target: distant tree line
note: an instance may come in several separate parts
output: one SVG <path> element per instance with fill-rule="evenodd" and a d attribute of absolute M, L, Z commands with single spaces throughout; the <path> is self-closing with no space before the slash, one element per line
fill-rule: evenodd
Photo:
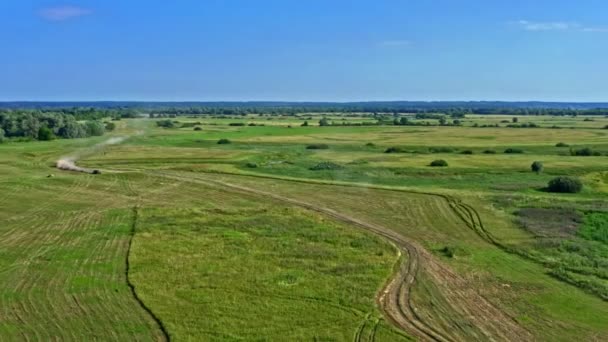
<path fill-rule="evenodd" d="M 180 115 L 236 115 L 245 116 L 250 114 L 261 115 L 293 115 L 305 113 L 325 113 L 329 114 L 336 113 L 381 113 L 404 114 L 415 114 L 418 119 L 433 119 L 440 115 L 445 115 L 455 118 L 462 118 L 466 115 L 474 114 L 479 115 L 509 115 L 526 116 L 530 115 L 539 116 L 576 116 L 581 115 L 608 116 L 608 109 L 562 109 L 540 108 L 421 108 L 399 107 L 355 106 L 350 106 L 346 106 L 291 107 L 178 107 L 154 109 L 147 111 L 151 117 L 174 117 Z"/>
<path fill-rule="evenodd" d="M 51 140 L 57 138 L 62 138 L 69 139 L 103 135 L 107 129 L 110 130 L 114 128 L 114 125 L 110 123 L 106 125 L 98 119 L 96 115 L 92 114 L 89 116 L 68 114 L 64 112 L 24 111 L 16 111 L 6 110 L 0 112 L 0 143 L 7 138 L 19 138 L 35 140 Z"/>
<path fill-rule="evenodd" d="M 242 115 L 253 114 L 276 115 L 294 115 L 304 113 L 337 113 L 356 114 L 367 113 L 436 115 L 441 114 L 456 118 L 460 118 L 468 114 L 477 114 L 481 115 L 490 114 L 513 115 L 553 115 L 557 116 L 596 115 L 608 115 L 608 103 L 566 103 L 534 102 L 469 102 L 457 101 L 437 102 L 395 101 L 393 102 L 351 102 L 347 103 L 325 102 L 79 102 L 10 102 L 0 103 L 0 110 L 5 109 L 20 110 L 25 109 L 43 112 L 59 112 L 73 115 L 80 119 L 88 119 L 106 117 L 120 118 L 136 117 L 142 114 L 148 114 L 155 117 L 168 117 L 180 115 Z"/>

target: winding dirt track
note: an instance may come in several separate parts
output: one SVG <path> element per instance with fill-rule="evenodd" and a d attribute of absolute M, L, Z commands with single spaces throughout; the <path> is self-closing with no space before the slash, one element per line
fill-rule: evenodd
<path fill-rule="evenodd" d="M 420 340 L 431 341 L 499 340 L 518 341 L 533 340 L 531 334 L 520 326 L 517 322 L 482 296 L 465 280 L 439 261 L 419 244 L 391 230 L 376 224 L 366 222 L 326 207 L 318 206 L 309 203 L 275 194 L 218 180 L 193 178 L 161 172 L 155 174 L 166 178 L 218 187 L 230 191 L 251 194 L 268 198 L 317 212 L 337 220 L 372 232 L 392 242 L 405 257 L 396 273 L 386 284 L 377 296 L 377 301 L 385 316 L 392 324 Z M 452 329 L 447 329 L 426 320 L 420 315 L 411 295 L 417 276 L 422 270 L 439 290 L 452 311 L 467 319 L 470 324 L 476 328 L 477 333 L 454 325 Z M 442 196 L 454 210 L 461 207 L 458 201 Z"/>

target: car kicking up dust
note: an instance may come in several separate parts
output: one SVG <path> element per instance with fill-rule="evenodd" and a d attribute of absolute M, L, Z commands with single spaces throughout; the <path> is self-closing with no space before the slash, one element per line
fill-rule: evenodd
<path fill-rule="evenodd" d="M 60 158 L 56 163 L 56 167 L 61 170 L 80 172 L 88 173 L 93 174 L 100 174 L 102 171 L 95 169 L 91 169 L 80 167 L 76 165 L 76 161 L 84 156 L 93 154 L 97 152 L 107 146 L 114 145 L 124 142 L 128 137 L 113 137 L 109 139 L 92 147 L 92 148 L 80 153 L 76 153 L 71 155 Z"/>

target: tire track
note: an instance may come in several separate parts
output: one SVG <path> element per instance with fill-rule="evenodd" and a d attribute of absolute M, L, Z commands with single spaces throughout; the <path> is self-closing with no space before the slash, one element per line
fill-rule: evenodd
<path fill-rule="evenodd" d="M 297 200 L 266 192 L 221 181 L 205 179 L 206 180 L 184 178 L 160 172 L 160 175 L 178 180 L 204 184 L 232 190 L 237 192 L 257 195 L 269 198 L 320 213 L 341 222 L 356 226 L 375 233 L 387 239 L 399 247 L 400 251 L 409 255 L 401 265 L 398 272 L 390 282 L 385 286 L 377 300 L 387 317 L 393 324 L 415 336 L 424 340 L 444 342 L 445 341 L 453 341 L 419 318 L 410 297 L 412 287 L 415 283 L 416 275 L 419 269 L 419 256 L 417 247 L 398 234 L 383 227 L 368 223 L 337 212 L 331 209 L 317 206 Z"/>
<path fill-rule="evenodd" d="M 315 211 L 338 220 L 375 233 L 395 244 L 402 255 L 407 255 L 396 273 L 377 296 L 378 305 L 383 311 L 386 319 L 395 326 L 422 340 L 441 341 L 497 340 L 525 341 L 533 339 L 532 335 L 513 318 L 486 298 L 471 284 L 448 267 L 440 262 L 420 244 L 407 238 L 393 230 L 377 224 L 372 224 L 338 212 L 323 205 L 315 205 L 280 195 L 229 183 L 223 180 L 196 178 L 191 175 L 173 172 L 153 171 L 153 173 L 165 177 L 192 183 L 198 183 L 218 187 L 225 190 L 261 196 Z M 434 315 L 447 316 L 450 325 L 441 327 L 432 316 L 426 318 L 418 314 L 419 309 L 411 296 L 413 287 L 416 283 L 418 272 L 422 272 L 438 289 L 440 295 L 447 304 L 447 311 L 434 312 Z M 412 191 L 413 194 L 428 195 L 444 203 L 439 207 L 441 212 L 452 213 L 445 217 L 453 216 L 451 220 L 464 221 L 468 224 L 473 224 L 455 211 L 450 203 L 462 203 L 447 195 Z M 450 318 L 455 314 L 468 322 L 464 325 Z M 410 192 L 392 189 L 387 191 L 402 193 Z M 350 186 L 339 184 L 314 184 L 319 185 Z M 470 331 L 467 326 L 474 327 L 477 331 Z M 363 188 L 353 184 L 350 188 Z M 387 190 L 379 187 L 379 191 Z M 480 221 L 480 217 L 472 216 Z"/>

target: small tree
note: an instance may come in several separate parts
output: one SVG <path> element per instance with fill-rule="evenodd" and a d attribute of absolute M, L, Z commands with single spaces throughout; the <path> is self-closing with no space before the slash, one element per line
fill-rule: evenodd
<path fill-rule="evenodd" d="M 112 122 L 106 122 L 105 125 L 105 130 L 108 131 L 112 131 L 116 128 L 116 124 Z"/>
<path fill-rule="evenodd" d="M 330 124 L 327 118 L 325 117 L 323 117 L 319 122 L 319 126 L 329 126 Z"/>
<path fill-rule="evenodd" d="M 518 118 L 517 117 L 513 117 L 512 120 L 513 123 L 518 123 Z"/>
<path fill-rule="evenodd" d="M 562 177 L 558 177 L 551 180 L 548 184 L 548 189 L 550 192 L 565 193 L 577 193 L 581 191 L 583 187 L 583 185 L 581 181 L 577 179 L 568 177 Z"/>
<path fill-rule="evenodd" d="M 302 127 L 306 127 L 309 126 L 308 121 L 303 121 L 305 122 L 301 124 Z"/>
<path fill-rule="evenodd" d="M 5 136 L 5 132 L 1 127 L 0 129 L 0 143 L 4 142 Z"/>
<path fill-rule="evenodd" d="M 542 162 L 538 161 L 534 161 L 531 165 L 531 170 L 536 173 L 538 174 L 542 172 L 544 168 L 544 166 Z"/>
<path fill-rule="evenodd" d="M 217 144 L 229 144 L 232 142 L 229 139 L 223 138 L 219 140 L 218 140 Z"/>
<path fill-rule="evenodd" d="M 55 135 L 52 130 L 45 126 L 41 126 L 38 132 L 38 140 L 45 141 L 49 141 L 55 139 Z"/>
<path fill-rule="evenodd" d="M 85 124 L 86 131 L 89 136 L 102 136 L 105 132 L 105 127 L 102 122 L 98 121 L 87 121 Z"/>

